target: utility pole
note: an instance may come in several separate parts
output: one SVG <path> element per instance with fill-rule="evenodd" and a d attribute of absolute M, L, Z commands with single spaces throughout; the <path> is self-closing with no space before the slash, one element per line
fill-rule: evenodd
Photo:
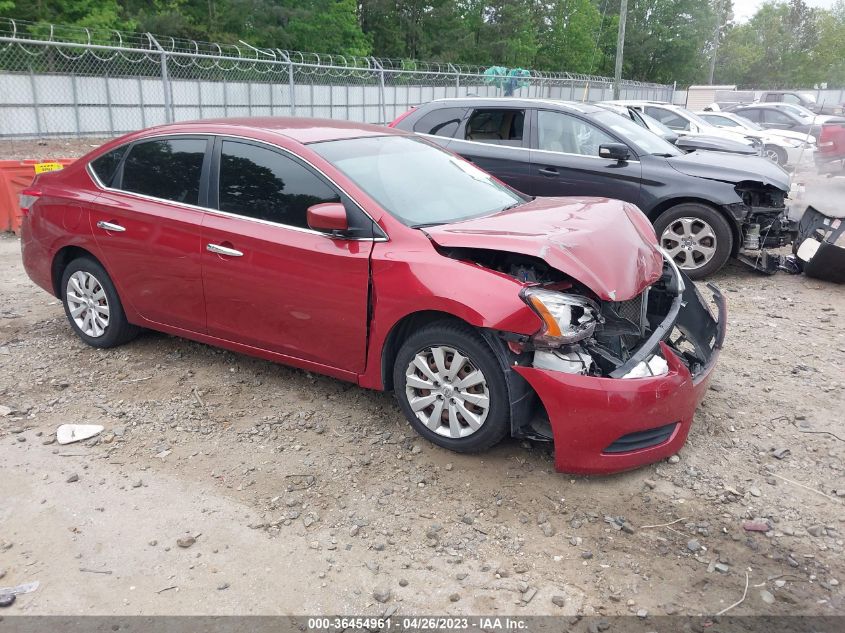
<path fill-rule="evenodd" d="M 713 86 L 714 80 L 715 69 L 720 38 L 720 33 L 722 26 L 723 3 L 721 0 L 717 0 L 715 10 L 716 8 L 716 24 L 713 39 L 713 50 L 710 62 L 709 79 L 708 84 Z"/>
<path fill-rule="evenodd" d="M 627 11 L 628 0 L 621 0 L 620 14 L 618 31 L 616 55 L 614 83 L 614 99 L 619 99 L 621 91 L 622 69 L 624 46 Z"/>

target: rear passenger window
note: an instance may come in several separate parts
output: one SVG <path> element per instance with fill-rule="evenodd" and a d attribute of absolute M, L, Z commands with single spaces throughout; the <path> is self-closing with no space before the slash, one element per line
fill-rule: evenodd
<path fill-rule="evenodd" d="M 91 167 L 97 177 L 104 186 L 110 186 L 120 161 L 128 148 L 128 145 L 124 145 L 106 153 L 91 162 Z"/>
<path fill-rule="evenodd" d="M 180 139 L 161 139 L 137 143 L 133 145 L 124 163 L 121 186 L 122 190 L 193 205 L 198 205 L 201 173 L 207 143 L 206 139 Z"/>
<path fill-rule="evenodd" d="M 420 133 L 441 136 L 450 138 L 454 136 L 466 111 L 466 108 L 442 108 L 430 112 L 419 119 L 414 125 L 414 131 Z"/>
<path fill-rule="evenodd" d="M 523 110 L 502 109 L 484 110 L 479 109 L 474 111 L 467 123 L 466 132 L 466 139 L 470 140 L 502 145 L 523 146 L 523 134 L 525 114 Z"/>
<path fill-rule="evenodd" d="M 219 209 L 226 212 L 301 228 L 307 228 L 307 208 L 315 204 L 341 201 L 338 193 L 314 173 L 293 159 L 271 149 L 241 142 L 223 140 L 219 176 Z"/>

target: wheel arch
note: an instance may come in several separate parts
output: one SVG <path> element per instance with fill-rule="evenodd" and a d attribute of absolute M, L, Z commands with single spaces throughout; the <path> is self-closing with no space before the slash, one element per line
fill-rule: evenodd
<path fill-rule="evenodd" d="M 727 222 L 731 230 L 732 240 L 731 256 L 735 256 L 738 252 L 742 238 L 737 221 L 723 206 L 703 198 L 691 197 L 682 197 L 680 198 L 672 198 L 662 201 L 656 205 L 649 211 L 647 215 L 649 219 L 653 224 L 662 213 L 678 205 L 690 203 L 703 205 L 708 207 L 720 214 Z"/>
<path fill-rule="evenodd" d="M 61 287 L 61 282 L 63 273 L 68 264 L 79 257 L 87 257 L 95 261 L 105 269 L 104 263 L 90 251 L 77 245 L 67 245 L 58 250 L 53 259 L 51 266 L 51 280 L 55 296 L 62 300 L 64 291 Z"/>
<path fill-rule="evenodd" d="M 381 374 L 382 384 L 385 391 L 393 391 L 393 368 L 398 352 L 405 340 L 409 337 L 411 333 L 425 326 L 438 321 L 451 321 L 461 323 L 478 330 L 477 326 L 454 314 L 439 310 L 423 310 L 408 314 L 397 321 L 390 330 L 382 347 L 381 360 Z"/>

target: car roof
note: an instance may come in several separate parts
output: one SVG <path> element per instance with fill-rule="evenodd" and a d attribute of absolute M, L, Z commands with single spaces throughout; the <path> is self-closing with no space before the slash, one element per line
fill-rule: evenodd
<path fill-rule="evenodd" d="M 406 135 L 407 132 L 377 125 L 335 119 L 288 117 L 235 117 L 186 121 L 149 128 L 146 132 L 157 134 L 170 132 L 235 133 L 246 130 L 263 131 L 279 134 L 304 144 L 309 143 L 354 138 L 389 135 Z"/>
<path fill-rule="evenodd" d="M 529 108 L 527 107 L 550 106 L 585 113 L 599 112 L 603 110 L 593 104 L 562 100 L 528 98 L 512 97 L 459 97 L 455 98 L 445 98 L 437 99 L 422 105 L 439 104 L 461 107 L 470 107 L 487 106 L 492 107 L 501 106 Z"/>

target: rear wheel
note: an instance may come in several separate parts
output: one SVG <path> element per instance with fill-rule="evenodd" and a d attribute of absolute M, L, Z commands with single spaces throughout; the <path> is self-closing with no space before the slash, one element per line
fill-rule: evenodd
<path fill-rule="evenodd" d="M 139 328 L 131 324 L 127 320 L 115 288 L 104 268 L 94 258 L 80 257 L 70 262 L 63 272 L 61 283 L 62 298 L 67 318 L 76 334 L 86 343 L 94 347 L 106 348 L 117 346 L 129 341 L 137 335 Z"/>
<path fill-rule="evenodd" d="M 672 258 L 678 267 L 682 269 L 693 279 L 699 279 L 714 273 L 722 267 L 730 256 L 733 245 L 733 236 L 727 220 L 713 208 L 699 203 L 682 203 L 663 212 L 654 223 L 655 230 L 660 239 L 661 246 Z"/>
<path fill-rule="evenodd" d="M 397 354 L 393 372 L 395 393 L 401 408 L 412 427 L 425 438 L 442 447 L 458 452 L 475 452 L 487 449 L 497 443 L 507 434 L 510 409 L 504 375 L 490 347 L 477 332 L 467 325 L 455 322 L 441 321 L 429 325 L 412 334 L 404 343 Z"/>

